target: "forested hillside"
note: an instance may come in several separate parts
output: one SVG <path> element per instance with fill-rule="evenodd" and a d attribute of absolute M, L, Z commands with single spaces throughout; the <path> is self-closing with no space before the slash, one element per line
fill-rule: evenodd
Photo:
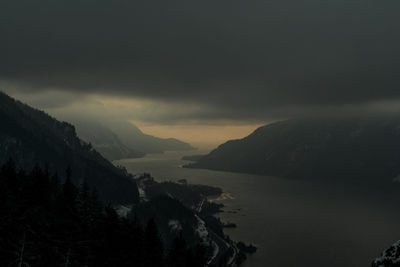
<path fill-rule="evenodd" d="M 253 133 L 242 139 L 229 141 L 221 145 L 210 153 L 200 158 L 194 163 L 186 165 L 187 167 L 200 168 L 267 175 L 297 179 L 339 180 L 367 183 L 390 183 L 400 178 L 400 116 L 381 116 L 372 117 L 326 118 L 295 119 L 273 123 L 256 129 Z"/>
<path fill-rule="evenodd" d="M 67 166 L 71 166 L 74 170 L 71 179 L 74 184 L 81 184 L 84 178 L 90 186 L 97 189 L 101 199 L 107 201 L 131 203 L 138 201 L 138 191 L 135 182 L 122 170 L 117 168 L 110 162 L 103 157 L 87 143 L 78 138 L 74 126 L 66 122 L 61 122 L 55 119 L 43 112 L 30 107 L 0 92 L 0 120 L 1 124 L 0 133 L 0 164 L 5 163 L 9 158 L 13 158 L 17 166 L 29 170 L 38 164 L 43 168 L 46 164 L 51 171 L 64 172 Z"/>
<path fill-rule="evenodd" d="M 198 267 L 205 266 L 206 260 L 205 248 L 199 245 L 192 247 L 188 247 L 183 237 L 178 233 L 170 246 L 165 245 L 154 220 L 150 218 L 144 226 L 135 219 L 131 220 L 120 217 L 112 206 L 102 204 L 98 201 L 96 191 L 89 188 L 85 181 L 78 188 L 71 183 L 71 169 L 67 169 L 65 176 L 65 182 L 61 183 L 58 175 L 36 166 L 28 173 L 23 170 L 17 170 L 13 161 L 8 161 L 0 170 L 0 266 L 22 266 L 39 267 L 70 266 L 121 267 L 125 266 L 158 267 Z"/>

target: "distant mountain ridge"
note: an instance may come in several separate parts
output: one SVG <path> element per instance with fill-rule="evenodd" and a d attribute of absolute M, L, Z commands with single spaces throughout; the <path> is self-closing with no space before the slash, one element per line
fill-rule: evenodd
<path fill-rule="evenodd" d="M 99 123 L 98 118 L 84 117 L 68 117 L 67 115 L 66 120 L 74 123 L 77 127 L 77 132 L 79 136 L 86 141 L 91 143 L 103 156 L 110 160 L 116 160 L 126 158 L 135 158 L 142 157 L 148 153 L 162 153 L 168 151 L 184 151 L 193 150 L 197 149 L 185 142 L 174 138 L 161 138 L 143 133 L 140 129 L 129 121 L 122 120 L 106 120 Z"/>
<path fill-rule="evenodd" d="M 167 151 L 180 151 L 192 150 L 196 149 L 189 144 L 174 138 L 161 138 L 150 135 L 144 133 L 137 127 L 131 123 L 127 121 L 116 121 L 108 125 L 112 131 L 116 133 L 122 142 L 127 146 L 132 149 L 140 151 L 147 153 L 161 153 Z"/>
<path fill-rule="evenodd" d="M 191 168 L 201 168 L 284 177 L 296 179 L 325 179 L 379 182 L 390 182 L 399 178 L 400 170 L 400 117 L 377 117 L 373 118 L 359 118 L 337 119 L 330 118 L 296 119 L 277 122 L 258 128 L 251 134 L 243 139 L 228 141 L 194 163 L 185 166 Z"/>
<path fill-rule="evenodd" d="M 138 191 L 136 184 L 124 171 L 116 167 L 104 158 L 87 143 L 78 138 L 74 126 L 68 123 L 58 121 L 45 113 L 13 99 L 5 94 L 0 92 L 0 121 L 2 126 L 0 129 L 0 165 L 12 157 L 17 166 L 27 170 L 32 169 L 35 164 L 39 164 L 43 166 L 47 164 L 51 171 L 57 171 L 63 178 L 66 167 L 71 165 L 72 171 L 72 179 L 75 184 L 80 184 L 85 178 L 91 187 L 97 189 L 101 198 L 107 201 L 124 202 L 128 203 L 137 202 L 139 198 Z"/>
<path fill-rule="evenodd" d="M 131 148 L 122 143 L 118 136 L 111 130 L 103 125 L 89 120 L 84 121 L 75 122 L 76 130 L 79 137 L 88 142 L 99 152 L 107 159 L 111 161 L 116 160 L 127 158 L 139 158 L 145 156 L 145 152 L 138 151 Z"/>

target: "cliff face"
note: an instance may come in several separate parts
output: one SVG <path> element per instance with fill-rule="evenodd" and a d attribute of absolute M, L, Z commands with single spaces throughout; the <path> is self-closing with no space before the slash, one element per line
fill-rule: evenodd
<path fill-rule="evenodd" d="M 400 118 L 382 118 L 354 119 L 303 119 L 282 121 L 258 128 L 251 135 L 239 140 L 233 140 L 221 145 L 206 156 L 202 157 L 196 162 L 185 166 L 192 168 L 201 168 L 276 176 L 300 179 L 328 179 L 355 180 L 378 182 L 395 180 L 400 175 Z"/>
<path fill-rule="evenodd" d="M 17 166 L 29 170 L 36 164 L 47 165 L 51 171 L 57 171 L 62 178 L 67 166 L 72 167 L 72 179 L 75 184 L 80 184 L 85 178 L 91 187 L 97 189 L 101 198 L 106 201 L 127 202 L 138 202 L 138 192 L 136 184 L 121 170 L 117 168 L 111 163 L 104 158 L 88 144 L 79 139 L 76 134 L 75 127 L 68 123 L 58 121 L 41 111 L 32 108 L 1 93 L 0 94 L 0 164 L 11 158 L 16 162 Z"/>

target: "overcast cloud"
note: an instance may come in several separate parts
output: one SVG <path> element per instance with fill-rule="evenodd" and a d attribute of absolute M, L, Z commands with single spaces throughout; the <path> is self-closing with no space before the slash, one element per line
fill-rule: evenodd
<path fill-rule="evenodd" d="M 400 2 L 393 0 L 329 0 L 272 0 L 268 1 L 206 0 L 200 1 L 178 0 L 139 0 L 2 0 L 0 4 L 0 80 L 4 91 L 41 95 L 37 101 L 55 107 L 66 105 L 92 95 L 112 96 L 127 99 L 149 99 L 162 107 L 158 115 L 144 113 L 152 105 L 135 112 L 141 119 L 162 122 L 186 119 L 195 120 L 235 119 L 240 120 L 261 120 L 311 114 L 339 109 L 367 109 L 389 101 L 396 103 L 400 98 Z M 72 96 L 46 99 L 42 96 L 55 91 Z"/>

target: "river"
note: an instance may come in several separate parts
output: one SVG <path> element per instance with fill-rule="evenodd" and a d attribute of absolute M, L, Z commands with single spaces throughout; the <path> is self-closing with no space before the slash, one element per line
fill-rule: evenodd
<path fill-rule="evenodd" d="M 121 160 L 114 163 L 125 166 L 132 173 L 148 172 L 158 181 L 186 179 L 190 183 L 211 185 L 222 188 L 226 197 L 220 201 L 225 205 L 224 212 L 219 214 L 222 220 L 237 223 L 237 228 L 224 230 L 233 239 L 255 244 L 259 250 L 243 264 L 244 267 L 315 266 L 321 267 L 338 266 L 370 266 L 372 260 L 396 240 L 400 238 L 400 223 L 399 194 L 387 189 L 377 188 L 363 188 L 359 186 L 338 184 L 320 184 L 308 181 L 296 181 L 273 177 L 243 174 L 197 169 L 188 169 L 180 167 L 189 162 L 181 160 L 182 155 L 198 154 L 191 152 L 169 152 L 162 154 L 150 154 L 143 158 Z"/>

